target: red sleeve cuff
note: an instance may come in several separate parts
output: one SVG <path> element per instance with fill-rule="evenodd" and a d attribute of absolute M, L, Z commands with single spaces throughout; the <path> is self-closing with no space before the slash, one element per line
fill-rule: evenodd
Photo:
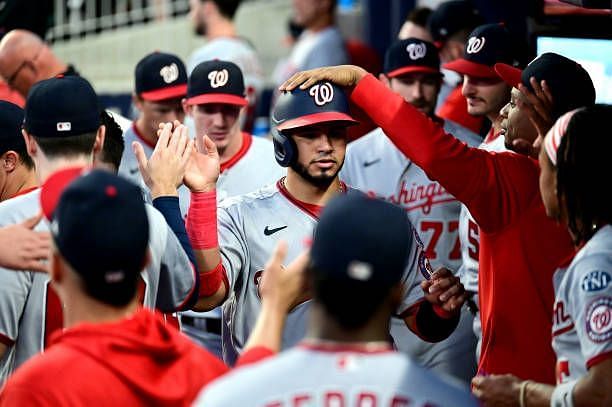
<path fill-rule="evenodd" d="M 247 350 L 240 356 L 235 366 L 237 368 L 247 365 L 256 363 L 273 356 L 277 353 L 265 347 L 261 346 L 257 346 Z"/>
<path fill-rule="evenodd" d="M 1 343 L 9 347 L 13 345 L 14 345 L 15 341 L 7 336 L 3 335 L 5 334 L 0 333 L 0 343 Z"/>
<path fill-rule="evenodd" d="M 457 316 L 455 315 L 457 314 L 449 312 L 445 310 L 441 307 L 437 305 L 434 304 L 432 307 L 433 310 L 437 316 L 443 319 L 451 319 Z"/>

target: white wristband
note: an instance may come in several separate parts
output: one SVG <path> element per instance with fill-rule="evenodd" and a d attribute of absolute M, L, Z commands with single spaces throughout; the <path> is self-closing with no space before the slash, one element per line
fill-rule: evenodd
<path fill-rule="evenodd" d="M 553 407 L 574 407 L 572 393 L 574 388 L 577 383 L 577 379 L 573 381 L 557 385 L 554 390 L 552 394 L 550 406 Z"/>

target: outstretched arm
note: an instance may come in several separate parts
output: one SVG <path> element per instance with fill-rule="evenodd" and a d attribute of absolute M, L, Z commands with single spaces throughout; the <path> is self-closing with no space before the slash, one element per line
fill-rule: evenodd
<path fill-rule="evenodd" d="M 26 220 L 20 224 L 12 225 L 0 228 L 0 266 L 8 269 L 19 270 L 26 270 L 42 272 L 47 272 L 47 265 L 46 261 L 49 255 L 50 241 L 50 236 L 48 232 L 37 232 L 32 229 L 39 223 L 42 218 L 42 213 L 37 216 Z"/>

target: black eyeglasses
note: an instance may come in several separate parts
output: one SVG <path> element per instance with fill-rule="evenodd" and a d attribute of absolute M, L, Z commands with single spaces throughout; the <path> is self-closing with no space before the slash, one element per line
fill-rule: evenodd
<path fill-rule="evenodd" d="M 33 58 L 24 60 L 15 71 L 6 81 L 7 84 L 11 87 L 13 87 L 13 84 L 17 77 L 23 68 L 24 69 L 28 65 L 31 70 L 36 71 L 36 67 L 34 63 L 37 59 L 41 53 L 44 46 L 41 46 L 40 48 Z"/>

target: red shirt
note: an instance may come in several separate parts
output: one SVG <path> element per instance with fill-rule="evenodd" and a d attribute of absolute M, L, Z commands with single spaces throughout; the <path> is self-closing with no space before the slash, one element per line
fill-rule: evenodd
<path fill-rule="evenodd" d="M 131 317 L 117 322 L 98 324 L 83 323 L 55 334 L 51 345 L 45 352 L 34 357 L 24 364 L 11 376 L 0 394 L 0 406 L 24 406 L 28 405 L 51 406 L 69 405 L 76 406 L 108 405 L 113 406 L 189 406 L 203 387 L 229 370 L 219 359 L 193 343 L 185 336 L 165 324 L 161 316 L 145 309 L 141 309 Z M 241 366 L 262 359 L 273 353 L 263 348 L 255 348 L 245 353 L 246 359 L 241 361 Z"/>
<path fill-rule="evenodd" d="M 539 190 L 539 167 L 536 160 L 513 153 L 494 153 L 470 147 L 453 137 L 444 133 L 443 128 L 423 115 L 369 74 L 359 82 L 352 94 L 353 101 L 366 111 L 401 151 L 449 192 L 466 205 L 481 228 L 479 283 L 479 295 L 483 335 L 479 372 L 490 374 L 511 373 L 521 378 L 554 384 L 555 357 L 551 345 L 552 312 L 554 299 L 552 276 L 559 262 L 575 251 L 566 228 L 547 218 Z M 406 137 L 406 129 L 410 129 L 410 137 Z"/>

